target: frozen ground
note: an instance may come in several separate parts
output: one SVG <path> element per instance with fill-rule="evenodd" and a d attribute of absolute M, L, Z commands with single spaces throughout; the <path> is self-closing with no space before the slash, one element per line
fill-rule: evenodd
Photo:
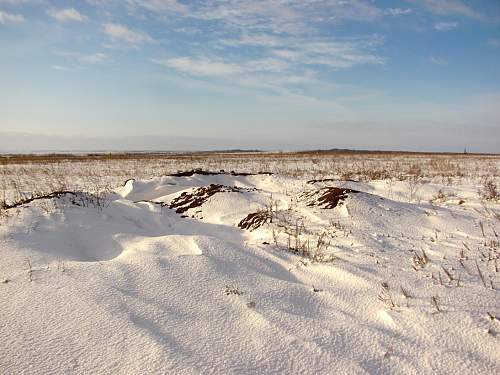
<path fill-rule="evenodd" d="M 362 178 L 354 172 L 350 178 L 313 169 L 323 160 L 304 168 L 292 163 L 287 173 L 246 175 L 228 174 L 190 174 L 129 181 L 103 192 L 89 185 L 83 192 L 70 189 L 45 199 L 37 199 L 0 211 L 0 374 L 103 373 L 195 373 L 490 374 L 500 372 L 500 261 L 499 256 L 500 202 L 485 195 L 485 177 L 498 186 L 497 159 L 489 160 L 460 176 L 431 175 L 424 172 L 409 174 L 404 178 Z M 17 188 L 6 192 L 9 207 L 30 195 L 18 187 L 37 183 L 29 175 L 17 174 Z M 51 185 L 40 178 L 37 191 L 47 192 Z"/>

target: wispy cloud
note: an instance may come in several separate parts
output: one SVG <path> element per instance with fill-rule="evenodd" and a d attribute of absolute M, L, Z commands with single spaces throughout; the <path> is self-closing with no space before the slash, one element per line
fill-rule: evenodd
<path fill-rule="evenodd" d="M 231 76 L 256 72 L 264 73 L 269 72 L 287 72 L 288 64 L 284 61 L 272 58 L 264 59 L 251 60 L 241 63 L 233 63 L 225 61 L 219 58 L 201 58 L 179 57 L 181 58 L 161 59 L 151 59 L 152 62 L 166 66 L 191 75 L 208 76 Z"/>
<path fill-rule="evenodd" d="M 64 51 L 58 50 L 53 53 L 59 56 L 61 56 L 65 58 L 69 61 L 73 63 L 92 64 L 96 64 L 111 60 L 110 59 L 110 55 L 101 52 L 89 53 L 91 54 L 72 51 Z"/>
<path fill-rule="evenodd" d="M 310 35 L 306 38 L 297 36 L 258 34 L 252 35 L 244 34 L 239 38 L 219 40 L 221 47 L 228 45 L 233 47 L 240 46 L 254 46 L 259 47 L 261 52 L 266 58 L 277 57 L 297 65 L 301 64 L 312 65 L 321 65 L 335 69 L 350 68 L 358 65 L 369 64 L 381 65 L 385 63 L 385 59 L 374 52 L 378 46 L 382 45 L 384 41 L 382 37 L 375 35 L 346 38 L 328 38 L 318 35 Z"/>
<path fill-rule="evenodd" d="M 445 59 L 440 57 L 430 56 L 429 58 L 429 62 L 435 65 L 443 66 L 447 66 L 448 65 L 448 61 Z"/>
<path fill-rule="evenodd" d="M 51 9 L 46 12 L 55 19 L 61 22 L 85 22 L 89 19 L 85 15 L 73 8 L 68 8 L 64 9 Z"/>
<path fill-rule="evenodd" d="M 188 11 L 188 7 L 177 0 L 127 0 L 129 6 L 141 7 L 154 12 L 161 12 L 168 11 L 184 13 Z"/>
<path fill-rule="evenodd" d="M 155 59 L 151 61 L 183 74 L 183 76 L 204 79 L 212 82 L 216 81 L 219 86 L 229 90 L 237 87 L 258 92 L 262 95 L 270 95 L 284 98 L 288 100 L 319 103 L 331 103 L 331 93 L 337 91 L 337 86 L 317 78 L 323 69 L 330 70 L 348 69 L 358 65 L 370 64 L 381 65 L 385 63 L 385 59 L 373 53 L 372 50 L 383 43 L 383 38 L 376 36 L 337 39 L 318 37 L 313 38 L 309 43 L 304 38 L 284 35 L 266 38 L 259 34 L 254 36 L 245 35 L 239 39 L 219 40 L 220 44 L 212 50 L 212 55 L 198 55 Z M 226 45 L 232 50 L 240 46 L 245 49 L 258 47 L 259 58 L 250 58 L 223 52 Z M 358 96 L 359 87 L 354 90 Z"/>
<path fill-rule="evenodd" d="M 153 38 L 148 34 L 144 32 L 140 31 L 136 31 L 131 29 L 124 25 L 116 23 L 106 23 L 103 27 L 103 32 L 115 40 L 120 40 L 128 43 L 137 45 L 138 44 L 149 43 L 153 42 Z"/>
<path fill-rule="evenodd" d="M 102 31 L 111 39 L 106 48 L 121 49 L 139 48 L 141 44 L 154 43 L 155 47 L 168 44 L 171 48 L 164 50 L 160 48 L 149 56 L 150 61 L 168 68 L 171 75 L 179 73 L 182 78 L 217 83 L 225 87 L 244 87 L 261 93 L 268 92 L 280 95 L 314 99 L 322 95 L 327 96 L 332 93 L 332 83 L 322 81 L 318 76 L 328 76 L 331 72 L 356 68 L 360 66 L 383 66 L 389 60 L 380 52 L 386 38 L 375 34 L 367 34 L 337 37 L 325 25 L 340 26 L 346 22 L 369 23 L 409 16 L 414 10 L 408 7 L 385 7 L 372 0 L 210 0 L 191 2 L 180 0 L 86 0 L 90 4 L 100 7 L 99 12 L 110 14 L 120 9 L 140 20 L 132 26 L 125 20 L 116 16 L 102 26 Z M 97 55 L 73 56 L 73 62 L 84 63 L 95 63 L 106 61 L 107 57 Z M 169 26 L 156 37 L 157 28 L 146 27 L 147 21 L 164 23 Z M 174 33 L 175 43 L 165 36 Z"/>
<path fill-rule="evenodd" d="M 216 79 L 227 85 L 234 85 L 275 92 L 281 95 L 301 95 L 305 97 L 314 91 L 311 86 L 319 84 L 314 78 L 321 72 L 342 70 L 364 65 L 384 65 L 388 60 L 377 51 L 384 43 L 384 38 L 378 35 L 363 35 L 339 38 L 325 32 L 323 25 L 350 21 L 367 22 L 386 17 L 396 17 L 411 13 L 411 9 L 396 8 L 380 9 L 372 1 L 358 0 L 354 1 L 336 0 L 323 1 L 309 0 L 272 1 L 252 0 L 247 1 L 231 0 L 221 1 L 207 0 L 194 7 L 190 5 L 189 12 L 178 14 L 175 19 L 189 20 L 190 35 L 194 35 L 193 28 L 202 35 L 203 43 L 185 45 L 184 53 L 176 55 L 175 50 L 169 52 L 167 58 L 154 57 L 151 61 L 187 76 Z M 170 2 L 160 2 L 154 4 L 166 6 L 146 7 L 149 11 L 163 15 L 176 10 Z M 132 0 L 136 7 L 142 2 Z"/>
<path fill-rule="evenodd" d="M 380 8 L 372 0 L 330 0 L 326 1 L 308 0 L 267 1 L 261 0 L 242 1 L 238 0 L 206 0 L 195 4 L 173 0 L 126 0 L 127 8 L 130 14 L 151 15 L 170 22 L 182 20 L 189 21 L 189 35 L 203 35 L 204 42 L 196 47 L 190 44 L 182 54 L 171 53 L 168 58 L 154 57 L 153 61 L 180 72 L 196 76 L 223 76 L 245 74 L 273 73 L 275 81 L 283 74 L 299 76 L 308 70 L 329 69 L 335 70 L 346 69 L 361 65 L 383 65 L 387 60 L 377 53 L 377 49 L 383 42 L 383 38 L 372 35 L 340 39 L 324 35 L 323 24 L 352 21 L 368 22 L 388 16 L 395 17 L 409 14 L 412 10 L 408 8 Z M 130 30 L 126 25 L 110 23 L 104 26 L 104 32 L 114 39 L 125 41 L 132 44 L 139 44 L 152 41 L 152 37 L 144 32 Z M 185 34 L 184 29 L 174 28 L 172 30 Z M 249 48 L 253 51 L 250 60 L 247 55 Z M 98 1 L 103 4 L 117 0 Z M 220 35 L 231 35 L 224 38 Z M 173 13 L 177 13 L 172 20 Z"/>
<path fill-rule="evenodd" d="M 459 27 L 457 22 L 436 22 L 434 25 L 434 29 L 438 31 L 444 31 L 444 32 L 453 30 Z"/>
<path fill-rule="evenodd" d="M 101 53 L 93 53 L 95 54 L 82 55 L 79 57 L 79 61 L 85 63 L 92 63 L 90 64 L 100 63 L 105 61 L 109 58 L 107 54 Z"/>
<path fill-rule="evenodd" d="M 236 64 L 227 63 L 222 61 L 213 60 L 206 58 L 200 58 L 196 59 L 188 57 L 177 57 L 179 58 L 163 59 L 165 60 L 157 59 L 153 59 L 152 62 L 172 68 L 181 72 L 191 74 L 189 75 L 210 76 L 223 76 L 239 74 L 244 69 Z"/>
<path fill-rule="evenodd" d="M 319 38 L 308 41 L 302 40 L 291 44 L 291 49 L 295 54 L 294 60 L 301 64 L 312 65 L 320 65 L 335 69 L 340 69 L 351 68 L 358 65 L 381 65 L 385 63 L 385 59 L 374 52 L 374 49 L 383 43 L 383 39 L 375 35 L 375 36 L 340 39 L 337 40 L 333 39 Z"/>
<path fill-rule="evenodd" d="M 250 31 L 265 30 L 280 33 L 284 32 L 298 34 L 311 30 L 311 23 L 340 22 L 352 20 L 357 21 L 372 21 L 380 18 L 387 14 L 385 10 L 378 7 L 372 2 L 363 0 L 349 1 L 341 0 L 319 1 L 312 1 L 294 0 L 269 2 L 257 0 L 249 1 L 229 0 L 225 1 L 207 0 L 201 6 L 190 9 L 189 17 L 201 20 L 215 21 L 225 24 L 228 28 Z M 397 11 L 391 14 L 396 15 Z"/>
<path fill-rule="evenodd" d="M 58 65 L 52 65 L 51 68 L 58 71 L 70 71 L 71 69 L 69 67 Z"/>
<path fill-rule="evenodd" d="M 442 15 L 456 15 L 468 17 L 473 18 L 481 18 L 482 16 L 478 11 L 472 8 L 460 0 L 409 0 L 412 2 L 425 8 L 431 12 L 435 14 Z"/>
<path fill-rule="evenodd" d="M 11 14 L 0 10 L 0 24 L 15 23 L 20 23 L 24 21 L 24 16 L 20 14 Z"/>
<path fill-rule="evenodd" d="M 385 63 L 385 59 L 371 52 L 374 47 L 382 43 L 383 39 L 376 36 L 331 40 L 324 38 L 317 38 L 307 43 L 303 38 L 285 37 L 264 38 L 261 34 L 254 37 L 245 36 L 240 39 L 221 40 L 219 48 L 214 49 L 211 57 L 187 56 L 151 60 L 156 63 L 189 75 L 210 77 L 219 76 L 233 76 L 233 82 L 257 82 L 256 86 L 262 86 L 263 81 L 272 82 L 273 86 L 300 84 L 308 82 L 310 77 L 315 75 L 320 66 L 329 69 L 335 70 L 352 68 L 357 65 L 370 64 L 380 65 Z M 249 59 L 242 56 L 233 56 L 224 53 L 224 46 L 236 47 L 240 44 L 244 47 L 250 45 L 260 47 L 259 58 Z"/>
<path fill-rule="evenodd" d="M 284 1 L 276 0 L 249 0 L 245 1 L 237 0 L 207 0 L 200 2 L 187 2 L 176 0 L 127 0 L 123 2 L 116 0 L 86 0 L 89 2 L 102 4 L 115 3 L 126 4 L 128 10 L 131 14 L 138 13 L 142 15 L 146 12 L 158 18 L 169 19 L 174 13 L 178 16 L 192 20 L 216 22 L 232 29 L 251 31 L 262 31 L 266 30 L 281 33 L 285 32 L 298 34 L 311 29 L 311 24 L 320 23 L 338 23 L 352 21 L 370 22 L 388 16 L 394 17 L 409 14 L 412 10 L 408 8 L 385 8 L 377 6 L 373 0 L 288 0 Z"/>
<path fill-rule="evenodd" d="M 393 16 L 397 16 L 406 15 L 412 13 L 413 10 L 410 8 L 388 8 L 386 11 L 386 13 Z"/>
<path fill-rule="evenodd" d="M 44 0 L 0 0 L 0 4 L 5 4 L 18 5 L 30 3 L 40 3 Z"/>

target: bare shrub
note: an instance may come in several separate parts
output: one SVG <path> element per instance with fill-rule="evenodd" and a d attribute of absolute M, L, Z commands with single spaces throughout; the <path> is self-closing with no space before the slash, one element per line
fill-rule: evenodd
<path fill-rule="evenodd" d="M 423 184 L 423 180 L 421 176 L 419 175 L 411 175 L 406 179 L 408 187 L 408 198 L 409 202 L 413 202 L 416 198 L 416 195 L 418 191 L 422 186 Z"/>
<path fill-rule="evenodd" d="M 243 292 L 241 291 L 236 287 L 228 285 L 226 285 L 224 292 L 225 295 L 238 295 L 238 296 L 243 294 Z"/>
<path fill-rule="evenodd" d="M 496 200 L 500 198 L 500 194 L 498 190 L 497 186 L 493 179 L 489 178 L 486 179 L 485 178 L 478 192 L 481 199 L 488 200 Z"/>
<path fill-rule="evenodd" d="M 378 299 L 384 303 L 389 309 L 392 309 L 396 307 L 396 305 L 392 297 L 390 290 L 389 284 L 386 282 L 381 282 L 382 290 L 380 294 L 378 295 Z"/>
<path fill-rule="evenodd" d="M 413 267 L 415 270 L 419 270 L 423 268 L 429 263 L 429 259 L 427 255 L 423 249 L 422 251 L 422 255 L 415 253 L 413 257 Z"/>
<path fill-rule="evenodd" d="M 29 281 L 32 282 L 33 280 L 33 270 L 31 262 L 29 258 L 27 260 L 26 258 L 27 268 L 27 272 Z"/>
<path fill-rule="evenodd" d="M 442 309 L 440 308 L 438 296 L 431 296 L 431 303 L 435 308 L 437 313 L 442 312 Z"/>

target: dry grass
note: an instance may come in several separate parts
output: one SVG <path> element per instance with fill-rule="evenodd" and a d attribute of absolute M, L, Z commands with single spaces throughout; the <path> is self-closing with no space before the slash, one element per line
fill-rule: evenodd
<path fill-rule="evenodd" d="M 85 154 L 6 155 L 0 156 L 0 202 L 18 201 L 34 195 L 41 195 L 61 190 L 84 191 L 95 193 L 120 185 L 128 178 L 146 179 L 187 170 L 242 171 L 251 173 L 266 172 L 308 179 L 336 178 L 345 180 L 368 181 L 378 180 L 393 181 L 405 181 L 408 185 L 408 200 L 413 201 L 424 182 L 435 179 L 448 186 L 459 183 L 461 179 L 474 179 L 487 200 L 495 190 L 500 176 L 500 155 L 443 154 L 390 152 L 352 152 L 342 151 L 320 152 L 280 152 L 189 153 L 141 153 Z"/>

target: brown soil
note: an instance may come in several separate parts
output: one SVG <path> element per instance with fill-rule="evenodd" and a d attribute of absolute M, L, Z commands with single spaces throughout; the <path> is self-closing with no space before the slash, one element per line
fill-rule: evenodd
<path fill-rule="evenodd" d="M 321 182 L 331 182 L 338 181 L 338 179 L 328 178 L 324 179 L 316 179 L 308 180 L 307 183 L 309 184 L 313 184 Z M 353 182 L 360 182 L 355 180 L 349 179 L 344 180 L 342 181 Z"/>
<path fill-rule="evenodd" d="M 177 177 L 190 177 L 196 174 L 201 175 L 220 175 L 243 176 L 266 175 L 271 175 L 274 174 L 269 172 L 247 173 L 242 172 L 238 173 L 233 171 L 229 172 L 222 170 L 218 172 L 212 171 L 206 171 L 199 169 L 194 170 L 178 172 L 173 174 L 169 174 L 168 176 Z"/>
<path fill-rule="evenodd" d="M 10 209 L 22 206 L 30 203 L 37 200 L 52 199 L 62 197 L 60 196 L 71 195 L 75 196 L 78 194 L 77 193 L 70 191 L 56 191 L 58 192 L 53 192 L 48 194 L 36 196 L 34 196 L 17 201 L 10 204 L 8 204 L 4 202 L 0 202 L 0 204 L 1 208 L 6 209 Z"/>
<path fill-rule="evenodd" d="M 307 201 L 306 205 L 311 207 L 316 206 L 326 209 L 331 209 L 336 207 L 340 204 L 342 204 L 349 194 L 355 193 L 359 193 L 359 191 L 344 188 L 332 187 L 327 187 L 308 193 L 303 194 L 301 197 Z"/>
<path fill-rule="evenodd" d="M 200 207 L 204 203 L 212 196 L 220 192 L 237 192 L 250 191 L 250 189 L 246 189 L 242 188 L 225 186 L 226 185 L 215 184 L 211 184 L 211 185 L 203 187 L 198 188 L 191 192 L 184 192 L 178 197 L 172 200 L 169 206 L 170 209 L 175 209 L 177 213 L 183 213 L 190 209 Z"/>
<path fill-rule="evenodd" d="M 269 212 L 265 210 L 261 210 L 253 213 L 248 214 L 245 218 L 240 221 L 238 225 L 241 229 L 249 230 L 252 231 L 258 228 L 267 222 L 270 221 L 270 217 Z"/>

